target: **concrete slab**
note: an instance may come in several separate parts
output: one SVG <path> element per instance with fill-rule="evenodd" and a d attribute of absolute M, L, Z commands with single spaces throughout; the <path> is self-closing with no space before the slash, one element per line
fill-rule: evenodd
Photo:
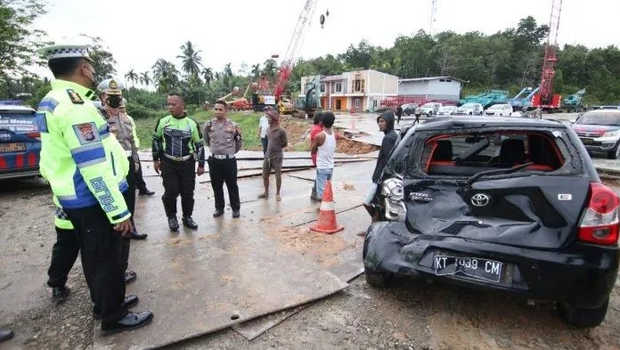
<path fill-rule="evenodd" d="M 303 181 L 288 179 L 282 193 L 285 199 L 281 202 L 257 200 L 255 196 L 262 191 L 260 179 L 240 180 L 242 207 L 242 218 L 234 221 L 227 212 L 224 217 L 213 219 L 210 215 L 213 209 L 211 188 L 203 185 L 197 186 L 194 218 L 201 227 L 196 231 L 181 229 L 179 234 L 168 231 L 161 201 L 158 197 L 140 197 L 137 208 L 136 223 L 139 230 L 150 235 L 146 241 L 133 243 L 129 266 L 138 272 L 138 281 L 128 286 L 128 293 L 140 295 L 141 302 L 137 310 L 150 309 L 156 314 L 152 325 L 126 334 L 104 337 L 96 333 L 95 348 L 106 349 L 149 348 L 161 346 L 222 329 L 253 318 L 321 298 L 343 289 L 347 285 L 323 267 L 294 249 L 286 249 L 268 225 L 255 225 L 261 217 L 278 217 L 283 211 L 289 215 L 308 206 L 308 202 L 300 203 L 297 193 L 308 185 Z M 148 187 L 163 194 L 160 178 L 147 178 Z"/>
<path fill-rule="evenodd" d="M 336 216 L 339 224 L 344 225 L 345 231 L 332 235 L 318 234 L 309 230 L 307 225 L 296 227 L 277 227 L 273 232 L 278 237 L 278 241 L 287 249 L 294 249 L 322 266 L 345 282 L 352 280 L 363 272 L 362 249 L 364 240 L 363 235 L 371 222 L 363 207 L 355 207 Z M 291 316 L 303 310 L 308 304 L 291 309 L 282 311 L 233 326 L 234 330 L 249 340 L 253 340 L 271 328 L 276 326 Z"/>

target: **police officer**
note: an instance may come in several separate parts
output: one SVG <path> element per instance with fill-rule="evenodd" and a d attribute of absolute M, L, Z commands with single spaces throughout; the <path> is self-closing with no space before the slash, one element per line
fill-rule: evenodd
<path fill-rule="evenodd" d="M 50 69 L 56 79 L 51 83 L 52 89 L 40 103 L 37 121 L 41 136 L 40 172 L 49 182 L 53 193 L 73 225 L 80 244 L 83 269 L 97 311 L 102 319 L 101 327 L 104 334 L 142 327 L 149 323 L 154 315 L 150 312 L 133 313 L 127 311 L 128 305 L 124 305 L 125 287 L 121 257 L 122 235 L 128 235 L 132 229 L 130 217 L 122 192 L 127 190 L 126 176 L 128 169 L 128 163 L 121 145 L 109 133 L 108 125 L 93 103 L 89 102 L 94 94 L 94 69 L 86 46 L 62 45 L 43 48 L 42 53 L 47 56 Z"/>
<path fill-rule="evenodd" d="M 159 119 L 154 131 L 152 148 L 155 171 L 159 174 L 160 170 L 163 180 L 164 192 L 162 199 L 170 230 L 174 232 L 178 231 L 179 226 L 176 215 L 176 199 L 180 194 L 183 214 L 183 225 L 191 229 L 197 229 L 198 225 L 194 221 L 192 216 L 194 201 L 195 175 L 203 175 L 205 158 L 203 139 L 197 122 L 186 115 L 183 97 L 176 93 L 170 93 L 167 98 L 168 109 L 171 114 Z M 195 170 L 196 159 L 199 167 Z"/>
<path fill-rule="evenodd" d="M 240 205 L 239 192 L 237 182 L 237 165 L 235 154 L 242 148 L 242 137 L 241 132 L 237 124 L 227 118 L 227 105 L 225 101 L 220 100 L 215 102 L 214 109 L 215 118 L 209 121 L 205 125 L 205 142 L 210 148 L 211 155 L 208 160 L 210 178 L 215 198 L 215 208 L 214 217 L 218 217 L 223 214 L 225 204 L 223 190 L 223 184 L 226 183 L 229 195 L 230 204 L 233 214 L 233 218 L 238 218 L 240 215 Z"/>
<path fill-rule="evenodd" d="M 138 168 L 137 169 L 135 178 L 136 186 L 138 190 L 138 194 L 141 196 L 151 196 L 155 194 L 155 192 L 148 189 L 144 180 L 143 175 L 141 164 L 138 154 L 136 154 Z M 140 148 L 140 141 L 137 135 L 135 123 L 132 117 L 127 114 L 126 106 L 127 102 L 124 97 L 120 109 L 122 114 L 125 114 L 132 121 L 133 125 L 133 131 L 135 147 L 138 149 Z"/>
<path fill-rule="evenodd" d="M 125 199 L 129 210 L 132 215 L 132 222 L 134 229 L 131 233 L 131 238 L 140 240 L 146 238 L 148 234 L 139 234 L 137 232 L 133 218 L 135 211 L 136 174 L 139 167 L 138 148 L 136 144 L 137 136 L 135 130 L 135 124 L 132 118 L 122 112 L 122 93 L 120 85 L 113 79 L 108 79 L 99 84 L 98 90 L 102 92 L 100 96 L 103 107 L 105 112 L 104 115 L 108 123 L 110 132 L 115 136 L 125 151 L 129 164 L 129 171 L 126 179 L 128 184 L 128 191 Z M 129 250 L 127 246 L 127 255 Z"/>

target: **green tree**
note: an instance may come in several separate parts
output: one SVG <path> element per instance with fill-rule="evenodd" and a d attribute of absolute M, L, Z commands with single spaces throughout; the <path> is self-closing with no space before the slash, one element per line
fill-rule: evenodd
<path fill-rule="evenodd" d="M 132 82 L 132 85 L 140 81 L 140 76 L 136 73 L 134 69 L 130 69 L 125 75 L 125 79 L 126 79 L 131 82 Z"/>
<path fill-rule="evenodd" d="M 95 36 L 91 36 L 84 34 L 80 34 L 81 36 L 90 40 L 91 53 L 90 56 L 93 61 L 93 67 L 95 70 L 95 81 L 101 81 L 113 77 L 116 73 L 116 69 L 117 63 L 109 49 L 105 48 L 103 40 L 99 37 Z"/>
<path fill-rule="evenodd" d="M 208 87 L 213 80 L 214 78 L 213 70 L 209 67 L 204 67 L 201 73 L 204 80 Z"/>
<path fill-rule="evenodd" d="M 182 59 L 182 64 L 181 69 L 185 72 L 188 77 L 194 78 L 198 77 L 201 71 L 202 63 L 202 59 L 200 56 L 200 50 L 196 50 L 193 45 L 191 41 L 188 41 L 180 47 L 182 54 L 176 57 Z"/>
<path fill-rule="evenodd" d="M 0 0 L 0 97 L 14 98 L 16 93 L 21 91 L 11 88 L 14 79 L 19 79 L 23 77 L 35 77 L 28 68 L 44 62 L 36 53 L 38 49 L 48 44 L 43 40 L 44 32 L 31 27 L 36 18 L 45 13 L 45 2 L 41 0 Z"/>
<path fill-rule="evenodd" d="M 180 83 L 179 76 L 178 78 L 179 73 L 177 69 L 174 64 L 160 57 L 152 67 L 153 73 L 153 80 L 157 88 L 160 93 L 167 93 L 175 89 L 179 88 Z"/>
<path fill-rule="evenodd" d="M 139 78 L 140 83 L 146 86 L 148 86 L 150 85 L 152 81 L 150 75 L 148 71 L 147 71 L 140 73 Z"/>

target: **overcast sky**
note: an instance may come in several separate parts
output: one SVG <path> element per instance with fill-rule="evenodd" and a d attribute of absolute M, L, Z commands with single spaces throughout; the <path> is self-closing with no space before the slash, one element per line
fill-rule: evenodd
<path fill-rule="evenodd" d="M 250 65 L 263 62 L 273 54 L 283 55 L 305 0 L 224 0 L 199 1 L 183 0 L 168 1 L 124 0 L 89 1 L 67 0 L 50 1 L 47 13 L 36 22 L 37 27 L 46 30 L 51 40 L 60 43 L 80 33 L 101 37 L 118 62 L 117 71 L 122 75 L 132 68 L 139 72 L 149 70 L 158 57 L 178 63 L 179 47 L 189 39 L 200 50 L 204 64 L 220 71 L 229 61 L 236 72 L 243 63 Z M 398 35 L 410 35 L 421 29 L 429 31 L 431 0 L 319 0 L 316 12 L 298 56 L 312 58 L 329 53 L 336 54 L 345 51 L 348 46 L 366 38 L 373 45 L 390 47 Z M 531 14 L 539 23 L 548 24 L 552 0 L 438 0 L 438 9 L 433 31 L 451 30 L 460 33 L 475 31 L 491 34 L 517 24 L 518 20 Z M 591 48 L 612 45 L 620 46 L 620 30 L 617 25 L 620 18 L 620 0 L 564 0 L 559 31 L 559 44 L 582 44 Z M 319 16 L 328 9 L 330 13 L 323 30 L 320 26 Z"/>

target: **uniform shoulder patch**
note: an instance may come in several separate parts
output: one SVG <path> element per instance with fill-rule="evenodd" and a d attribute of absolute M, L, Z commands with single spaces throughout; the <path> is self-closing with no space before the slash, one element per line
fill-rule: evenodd
<path fill-rule="evenodd" d="M 74 124 L 73 128 L 77 138 L 82 145 L 90 143 L 98 142 L 101 140 L 99 134 L 98 130 L 94 122 L 86 122 L 88 123 Z"/>
<path fill-rule="evenodd" d="M 38 111 L 35 115 L 35 123 L 39 132 L 43 133 L 47 133 L 48 131 L 47 122 L 45 113 Z"/>
<path fill-rule="evenodd" d="M 78 93 L 77 93 L 72 89 L 66 89 L 67 93 L 72 103 L 77 104 L 83 104 L 84 102 L 84 100 L 80 97 Z"/>
<path fill-rule="evenodd" d="M 38 111 L 41 112 L 46 112 L 53 113 L 59 103 L 53 98 L 49 97 L 45 97 L 39 104 L 38 107 Z"/>

